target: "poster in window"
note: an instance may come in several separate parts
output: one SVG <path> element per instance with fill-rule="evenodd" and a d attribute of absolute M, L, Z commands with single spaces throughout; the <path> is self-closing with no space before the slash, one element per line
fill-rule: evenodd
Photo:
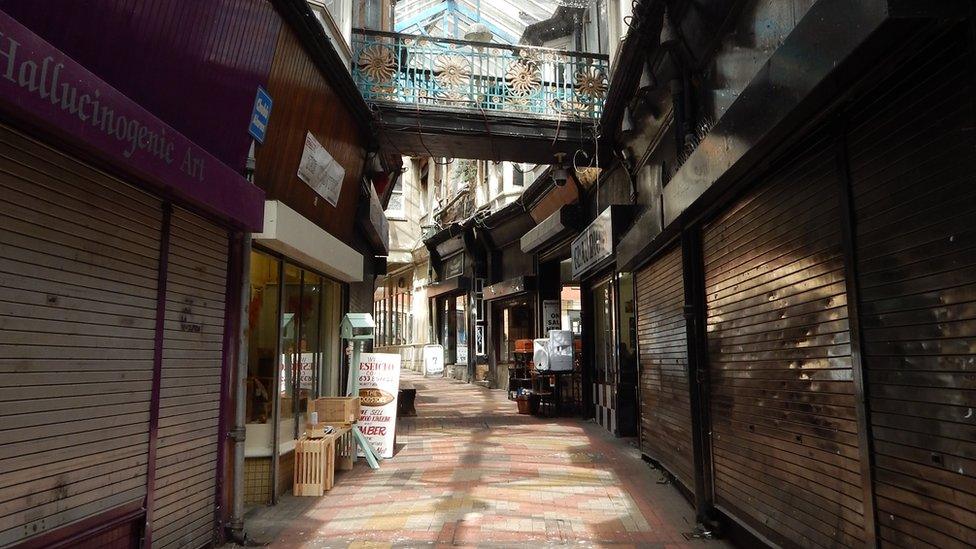
<path fill-rule="evenodd" d="M 315 354 L 313 353 L 302 353 L 300 356 L 300 372 L 299 377 L 301 389 L 312 389 L 314 380 L 313 373 L 314 358 Z"/>
<path fill-rule="evenodd" d="M 561 319 L 560 300 L 543 300 L 543 329 L 544 337 L 548 337 L 549 332 L 552 330 L 561 330 Z"/>
<path fill-rule="evenodd" d="M 476 356 L 485 356 L 485 339 L 484 334 L 485 326 L 480 324 L 476 326 L 475 340 L 476 352 Z"/>

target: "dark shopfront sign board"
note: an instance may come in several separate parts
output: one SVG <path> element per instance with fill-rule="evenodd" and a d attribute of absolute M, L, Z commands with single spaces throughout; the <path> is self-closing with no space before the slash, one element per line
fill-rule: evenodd
<path fill-rule="evenodd" d="M 494 300 L 517 295 L 535 289 L 535 276 L 527 275 L 513 278 L 485 287 L 483 291 L 483 298 L 486 300 Z"/>
<path fill-rule="evenodd" d="M 571 245 L 571 271 L 573 280 L 578 280 L 613 256 L 616 243 L 631 214 L 632 210 L 631 206 L 613 205 L 603 210 L 573 241 Z"/>
<path fill-rule="evenodd" d="M 464 265 L 465 253 L 458 253 L 453 256 L 443 261 L 442 278 L 444 280 L 462 275 L 464 271 Z"/>

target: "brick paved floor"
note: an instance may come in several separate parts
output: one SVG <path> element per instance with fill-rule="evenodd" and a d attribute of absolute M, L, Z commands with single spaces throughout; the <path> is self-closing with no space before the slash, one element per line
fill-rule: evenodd
<path fill-rule="evenodd" d="M 641 460 L 638 451 L 626 442 L 612 437 L 596 425 L 573 418 L 547 419 L 518 415 L 504 392 L 442 379 L 426 379 L 410 371 L 402 375 L 416 386 L 418 417 L 400 419 L 398 426 L 399 453 L 372 472 L 361 459 L 353 471 L 337 474 L 336 487 L 323 498 L 299 498 L 287 496 L 276 506 L 250 509 L 245 522 L 249 538 L 279 547 L 500 546 L 506 547 L 567 545 L 588 546 L 680 547 L 726 546 L 721 542 L 684 539 L 694 524 L 692 509 L 672 486 L 657 484 L 660 475 Z"/>

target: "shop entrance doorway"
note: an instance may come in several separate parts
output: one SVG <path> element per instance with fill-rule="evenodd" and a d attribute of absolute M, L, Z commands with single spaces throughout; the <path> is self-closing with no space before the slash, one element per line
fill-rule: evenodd
<path fill-rule="evenodd" d="M 495 353 L 494 368 L 490 375 L 493 387 L 508 389 L 508 368 L 515 366 L 515 354 L 516 342 L 521 339 L 534 339 L 535 332 L 534 301 L 528 296 L 523 296 L 493 303 L 492 308 L 492 328 L 494 352 Z"/>
<path fill-rule="evenodd" d="M 444 347 L 444 364 L 449 376 L 458 379 L 469 379 L 469 338 L 468 329 L 469 319 L 467 303 L 468 293 L 456 293 L 434 299 L 437 315 L 437 334 L 438 342 Z"/>
<path fill-rule="evenodd" d="M 588 296 L 591 304 L 593 333 L 592 350 L 593 363 L 591 368 L 594 414 L 598 423 L 617 436 L 634 436 L 639 422 L 637 400 L 637 379 L 636 328 L 632 273 L 614 273 L 594 281 Z"/>

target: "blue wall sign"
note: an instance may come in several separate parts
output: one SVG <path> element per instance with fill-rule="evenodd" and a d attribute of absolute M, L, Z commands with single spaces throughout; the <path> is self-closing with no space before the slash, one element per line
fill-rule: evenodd
<path fill-rule="evenodd" d="M 263 144 L 272 107 L 272 98 L 263 87 L 258 86 L 257 93 L 251 118 L 249 128 L 249 133 L 254 139 Z"/>

